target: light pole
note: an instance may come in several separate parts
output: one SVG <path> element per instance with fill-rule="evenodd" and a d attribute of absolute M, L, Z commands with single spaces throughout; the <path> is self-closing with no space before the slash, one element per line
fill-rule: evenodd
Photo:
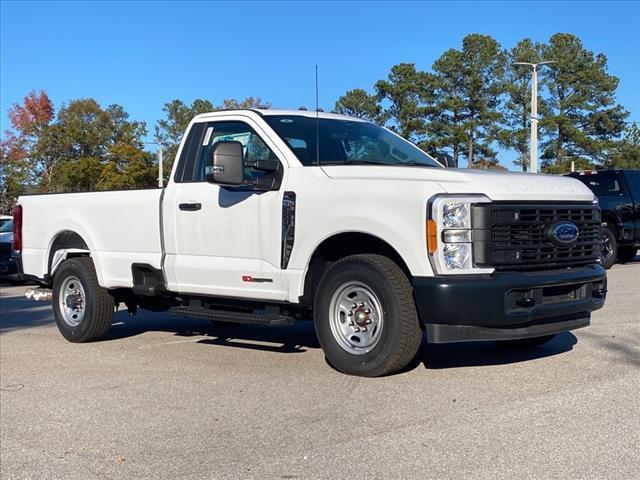
<path fill-rule="evenodd" d="M 575 159 L 581 160 L 579 159 L 583 158 L 579 155 L 566 155 L 562 157 L 562 160 L 571 160 L 571 164 L 570 171 L 573 172 L 575 171 Z"/>
<path fill-rule="evenodd" d="M 158 164 L 158 180 L 157 178 L 159 188 L 163 188 L 163 146 L 167 144 L 160 142 L 143 142 L 144 144 L 155 145 L 157 146 Z"/>
<path fill-rule="evenodd" d="M 529 170 L 534 173 L 538 173 L 537 162 L 537 135 L 538 131 L 537 124 L 538 126 L 537 109 L 537 67 L 554 63 L 556 61 L 545 61 L 538 63 L 514 62 L 513 65 L 524 65 L 532 67 L 531 107 L 531 117 L 530 150 L 530 161 Z"/>

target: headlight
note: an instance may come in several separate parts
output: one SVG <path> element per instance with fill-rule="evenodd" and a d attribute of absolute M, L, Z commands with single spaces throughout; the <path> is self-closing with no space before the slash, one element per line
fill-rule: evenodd
<path fill-rule="evenodd" d="M 446 267 L 451 270 L 456 269 L 467 269 L 472 268 L 471 248 L 471 244 L 467 243 L 461 244 L 443 244 L 443 259 Z"/>
<path fill-rule="evenodd" d="M 444 202 L 442 209 L 442 217 L 443 225 L 447 228 L 470 228 L 470 203 L 457 202 Z"/>
<path fill-rule="evenodd" d="M 491 273 L 494 269 L 480 268 L 475 268 L 473 262 L 473 236 L 472 205 L 479 203 L 486 203 L 490 201 L 486 196 L 453 196 L 443 195 L 435 198 L 430 204 L 427 231 L 428 250 L 432 264 L 437 274 L 472 274 Z"/>

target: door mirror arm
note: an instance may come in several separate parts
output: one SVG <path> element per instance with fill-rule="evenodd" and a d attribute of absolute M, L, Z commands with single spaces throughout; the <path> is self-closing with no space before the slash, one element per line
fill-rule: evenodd
<path fill-rule="evenodd" d="M 274 172 L 278 170 L 280 166 L 280 162 L 277 160 L 257 160 L 253 161 L 245 161 L 244 166 L 258 170 L 268 172 Z"/>

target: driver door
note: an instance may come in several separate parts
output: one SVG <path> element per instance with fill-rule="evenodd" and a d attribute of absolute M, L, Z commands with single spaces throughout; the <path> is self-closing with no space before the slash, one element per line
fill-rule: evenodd
<path fill-rule="evenodd" d="M 257 134 L 259 127 L 245 117 L 219 117 L 214 121 L 193 124 L 183 149 L 172 187 L 167 189 L 163 203 L 163 213 L 166 255 L 165 268 L 169 289 L 176 292 L 232 297 L 263 299 L 284 299 L 280 265 L 282 190 L 256 191 L 243 187 L 226 187 L 208 183 L 205 179 L 205 168 L 211 161 L 211 151 L 218 141 L 237 141 L 242 143 L 245 160 L 279 159 L 267 137 Z M 245 168 L 245 177 L 252 178 L 264 173 Z"/>

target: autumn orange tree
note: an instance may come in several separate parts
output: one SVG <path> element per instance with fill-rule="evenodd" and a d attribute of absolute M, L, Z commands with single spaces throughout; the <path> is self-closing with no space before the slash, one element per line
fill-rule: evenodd
<path fill-rule="evenodd" d="M 11 128 L 4 132 L 1 147 L 0 189 L 2 196 L 0 208 L 5 212 L 17 196 L 27 190 L 31 191 L 50 192 L 153 187 L 156 169 L 153 154 L 144 151 L 142 139 L 146 132 L 145 123 L 130 120 L 127 112 L 120 105 L 113 105 L 103 108 L 93 99 L 74 100 L 61 107 L 56 114 L 52 101 L 44 91 L 32 91 L 19 103 L 14 104 L 8 111 Z"/>
<path fill-rule="evenodd" d="M 2 197 L 0 199 L 0 209 L 6 212 L 13 200 L 23 189 L 24 185 L 37 183 L 46 187 L 50 184 L 51 174 L 51 169 L 45 158 L 35 158 L 32 154 L 35 150 L 39 140 L 53 119 L 54 111 L 52 102 L 44 91 L 37 92 L 33 91 L 26 96 L 21 104 L 15 104 L 7 111 L 12 129 L 5 131 L 0 146 L 0 189 Z"/>

